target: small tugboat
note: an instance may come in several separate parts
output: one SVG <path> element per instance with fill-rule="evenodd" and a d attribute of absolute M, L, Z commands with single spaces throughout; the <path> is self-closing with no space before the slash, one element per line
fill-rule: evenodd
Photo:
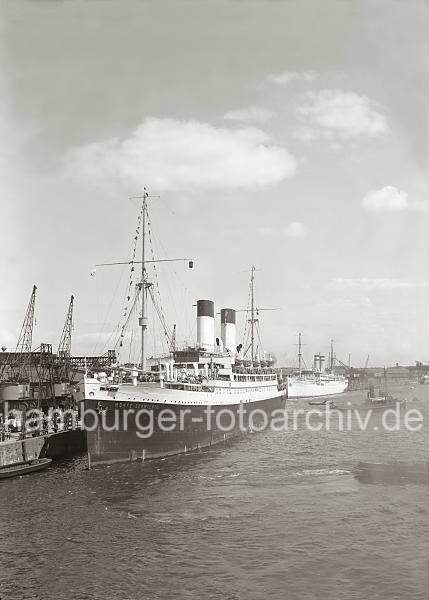
<path fill-rule="evenodd" d="M 370 388 L 367 395 L 366 401 L 363 406 L 366 408 L 370 408 L 374 410 L 383 410 L 387 408 L 397 407 L 395 406 L 405 407 L 405 401 L 401 400 L 393 396 L 386 391 L 386 389 L 379 391 L 378 395 L 375 394 L 374 386 L 370 384 Z"/>
<path fill-rule="evenodd" d="M 34 460 L 27 462 L 19 463 L 7 466 L 0 467 L 0 479 L 3 479 L 15 477 L 33 473 L 41 471 L 47 468 L 52 463 L 52 459 L 48 458 L 42 458 L 40 459 Z"/>

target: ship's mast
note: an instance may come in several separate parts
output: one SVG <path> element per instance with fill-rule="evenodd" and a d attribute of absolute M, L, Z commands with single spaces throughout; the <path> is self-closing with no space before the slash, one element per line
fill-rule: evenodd
<path fill-rule="evenodd" d="M 145 332 L 147 327 L 146 308 L 146 277 L 145 254 L 146 221 L 147 199 L 149 196 L 145 187 L 142 198 L 142 239 L 141 272 L 141 315 L 139 322 L 141 329 L 141 367 L 142 371 L 146 371 L 145 342 Z"/>
<path fill-rule="evenodd" d="M 100 267 L 122 265 L 131 265 L 131 270 L 134 271 L 134 265 L 141 264 L 141 278 L 140 282 L 136 284 L 138 290 L 141 294 L 139 324 L 141 328 L 140 361 L 142 371 L 146 371 L 146 361 L 145 342 L 147 326 L 147 292 L 149 292 L 159 317 L 169 344 L 171 348 L 171 337 L 162 312 L 157 306 L 152 288 L 153 284 L 148 282 L 146 266 L 149 263 L 153 264 L 167 262 L 188 262 L 188 269 L 194 269 L 194 260 L 189 258 L 178 258 L 154 259 L 152 247 L 152 258 L 146 260 L 146 228 L 149 228 L 148 237 L 151 243 L 150 230 L 151 226 L 148 212 L 147 203 L 148 198 L 156 198 L 160 196 L 150 195 L 144 186 L 142 196 L 134 196 L 129 199 L 142 201 L 141 212 L 142 239 L 141 252 L 141 261 L 134 260 L 134 253 L 131 260 L 107 263 L 100 263 L 95 265 L 95 267 Z M 138 296 L 137 294 L 131 308 L 131 312 L 125 313 L 126 320 L 122 328 L 120 345 L 121 347 L 125 329 L 128 325 L 132 311 L 138 304 Z M 136 232 L 136 245 L 138 242 L 138 228 Z"/>
<path fill-rule="evenodd" d="M 247 319 L 247 323 L 250 324 L 250 329 L 246 324 L 245 337 L 245 349 L 244 356 L 246 356 L 250 349 L 251 353 L 251 358 L 252 362 L 257 361 L 258 350 L 261 346 L 261 342 L 259 328 L 259 312 L 263 311 L 280 310 L 276 308 L 260 308 L 255 305 L 255 274 L 256 268 L 253 264 L 251 268 L 250 291 L 250 309 L 249 306 L 249 302 L 244 312 L 246 312 L 246 316 L 250 313 L 250 318 Z M 256 343 L 257 337 L 259 340 L 259 347 Z M 241 312 L 239 310 L 235 312 Z M 249 336 L 250 338 L 250 344 L 249 341 Z"/>
<path fill-rule="evenodd" d="M 298 348 L 298 358 L 299 376 L 303 375 L 302 374 L 302 335 L 303 334 L 299 333 Z"/>
<path fill-rule="evenodd" d="M 252 265 L 251 274 L 251 357 L 252 363 L 254 360 L 254 275 L 255 269 L 254 265 Z"/>
<path fill-rule="evenodd" d="M 251 328 L 251 359 L 253 363 L 256 359 L 255 342 L 255 326 L 259 320 L 255 316 L 256 312 L 255 305 L 254 284 L 255 280 L 255 273 L 256 267 L 252 264 L 251 273 L 251 316 L 250 320 Z"/>

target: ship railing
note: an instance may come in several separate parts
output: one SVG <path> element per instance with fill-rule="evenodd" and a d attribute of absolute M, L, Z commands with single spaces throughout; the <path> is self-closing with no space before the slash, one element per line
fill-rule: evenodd
<path fill-rule="evenodd" d="M 214 386 L 199 384 L 201 383 L 195 383 L 179 381 L 175 382 L 165 382 L 164 387 L 168 389 L 182 390 L 187 391 L 197 391 L 214 392 Z"/>
<path fill-rule="evenodd" d="M 234 381 L 241 382 L 250 382 L 273 381 L 277 381 L 277 374 L 254 374 L 234 373 Z"/>

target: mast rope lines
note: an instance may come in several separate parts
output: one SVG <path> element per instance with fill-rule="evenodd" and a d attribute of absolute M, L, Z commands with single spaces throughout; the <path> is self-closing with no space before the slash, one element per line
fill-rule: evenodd
<path fill-rule="evenodd" d="M 131 265 L 129 275 L 128 284 L 124 301 L 125 305 L 123 309 L 122 318 L 125 319 L 120 330 L 119 338 L 115 344 L 115 350 L 119 344 L 119 348 L 123 348 L 123 343 L 127 327 L 131 316 L 134 312 L 139 295 L 139 288 L 136 288 L 136 293 L 131 305 L 130 306 L 132 288 L 135 282 L 135 263 L 138 241 L 144 216 L 143 213 L 143 206 L 141 206 L 139 212 L 132 247 L 132 256 L 129 264 Z M 130 353 L 131 355 L 132 338 L 130 344 Z M 121 325 L 119 323 L 116 329 Z"/>
<path fill-rule="evenodd" d="M 147 281 L 147 274 L 146 265 L 164 262 L 178 262 L 176 261 L 188 262 L 188 267 L 193 269 L 194 263 L 193 259 L 187 258 L 159 259 L 146 260 L 146 223 L 148 215 L 147 203 L 150 196 L 145 187 L 142 196 L 132 197 L 142 201 L 141 215 L 141 261 L 132 260 L 109 263 L 102 263 L 95 265 L 96 267 L 122 265 L 131 264 L 133 269 L 136 264 L 141 264 L 141 277 L 140 282 L 136 285 L 142 293 L 140 297 L 141 305 L 139 323 L 141 330 L 141 342 L 140 363 L 142 372 L 146 370 L 145 341 L 145 337 L 147 326 L 147 319 L 146 315 L 147 303 L 147 292 L 153 284 Z M 128 313 L 121 335 L 123 340 L 125 333 L 125 326 L 128 325 L 130 315 L 136 305 L 138 294 L 136 294 L 131 309 Z"/>
<path fill-rule="evenodd" d="M 140 285 L 136 285 L 136 290 L 134 298 L 132 303 L 130 307 L 124 323 L 123 324 L 121 329 L 120 334 L 114 346 L 115 349 L 123 347 L 123 341 L 130 321 L 135 311 L 135 309 L 139 300 L 141 289 Z"/>
<path fill-rule="evenodd" d="M 140 234 L 141 224 L 143 216 L 142 211 L 142 207 L 140 207 L 137 217 L 137 224 L 130 247 L 131 259 L 127 262 L 123 264 L 131 265 L 128 278 L 128 283 L 125 290 L 123 298 L 123 304 L 122 312 L 115 327 L 104 344 L 103 349 L 104 350 L 111 345 L 109 344 L 114 341 L 115 335 L 119 336 L 123 329 L 123 319 L 126 319 L 130 305 L 131 298 L 134 281 L 134 276 L 135 270 L 134 265 L 136 254 L 138 241 Z M 96 344 L 93 351 L 95 353 L 108 319 L 109 314 L 114 300 L 115 300 L 118 290 L 122 280 L 122 275 L 121 275 L 104 318 L 102 327 L 99 334 Z M 91 276 L 95 277 L 97 269 L 95 267 L 91 272 Z M 117 343 L 113 345 L 116 347 Z"/>
<path fill-rule="evenodd" d="M 152 226 L 148 211 L 146 206 L 147 225 L 149 242 L 150 243 L 151 257 L 153 261 L 153 272 L 154 284 L 147 287 L 163 330 L 167 343 L 168 350 L 173 346 L 172 338 L 172 333 L 167 324 L 163 310 L 158 276 L 156 267 L 154 251 L 154 246 L 152 238 Z M 156 340 L 155 331 L 153 331 L 154 343 Z M 157 291 L 158 302 L 155 297 L 155 290 Z"/>
<path fill-rule="evenodd" d="M 252 265 L 251 270 L 251 274 L 249 296 L 248 306 L 245 310 L 241 310 L 236 312 L 243 312 L 250 313 L 250 317 L 247 319 L 243 337 L 245 350 L 242 356 L 245 358 L 250 349 L 251 353 L 251 361 L 253 362 L 257 360 L 257 355 L 262 352 L 262 342 L 259 324 L 259 312 L 264 311 L 281 310 L 278 308 L 260 308 L 255 306 L 255 295 L 254 291 L 255 283 L 255 275 L 256 267 Z M 256 340 L 260 343 L 255 346 Z"/>
<path fill-rule="evenodd" d="M 190 319 L 190 311 L 183 311 L 183 306 L 192 306 L 195 297 L 195 293 L 190 291 L 182 278 L 182 273 L 177 270 L 174 265 L 171 265 L 171 271 L 172 277 L 165 278 L 162 283 L 163 287 L 163 298 L 167 296 L 173 313 L 177 331 L 177 324 L 184 316 L 186 323 L 181 323 L 187 333 L 183 339 L 186 340 L 185 346 L 189 345 L 188 340 L 193 340 L 195 336 L 196 321 L 194 318 Z M 151 226 L 151 234 L 153 241 L 153 249 L 159 248 L 164 256 L 168 256 L 169 252 L 158 235 L 155 229 Z M 160 199 L 166 208 L 176 219 L 176 213 L 170 209 L 167 203 L 166 204 L 160 196 Z M 174 350 L 177 347 L 176 336 L 174 336 Z"/>

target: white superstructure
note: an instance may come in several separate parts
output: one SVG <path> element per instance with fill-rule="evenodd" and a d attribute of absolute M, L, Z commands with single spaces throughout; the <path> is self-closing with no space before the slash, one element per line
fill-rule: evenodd
<path fill-rule="evenodd" d="M 335 356 L 333 346 L 333 342 L 331 339 L 331 349 L 329 357 L 329 371 L 325 371 L 325 356 L 320 353 L 314 354 L 313 366 L 313 370 L 306 371 L 302 369 L 302 337 L 299 333 L 298 350 L 298 372 L 287 377 L 287 388 L 288 398 L 292 399 L 333 395 L 342 393 L 348 388 L 348 379 L 340 375 L 336 375 L 333 371 L 335 364 Z"/>
<path fill-rule="evenodd" d="M 118 403 L 117 408 L 126 403 L 146 405 L 150 404 L 189 406 L 227 406 L 253 403 L 285 397 L 285 390 L 279 390 L 277 377 L 276 373 L 267 371 L 258 373 L 234 373 L 232 368 L 224 369 L 223 380 L 218 377 L 201 382 L 196 379 L 192 381 L 190 377 L 157 383 L 143 382 L 136 385 L 123 381 L 112 383 L 97 374 L 90 377 L 86 376 L 81 383 L 82 389 L 82 398 L 99 402 L 103 405 L 107 401 Z"/>
<path fill-rule="evenodd" d="M 310 372 L 309 374 L 304 373 L 300 375 L 287 376 L 287 383 L 288 399 L 298 398 L 313 397 L 338 394 L 343 393 L 348 388 L 348 381 L 345 377 L 339 376 L 333 374 L 325 373 Z"/>

